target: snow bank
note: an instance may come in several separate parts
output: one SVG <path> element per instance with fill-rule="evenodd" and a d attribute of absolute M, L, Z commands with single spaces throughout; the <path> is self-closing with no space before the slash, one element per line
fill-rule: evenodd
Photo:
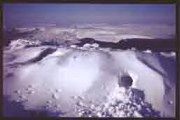
<path fill-rule="evenodd" d="M 49 54 L 39 61 L 35 63 L 31 63 L 23 65 L 13 68 L 5 65 L 9 63 L 14 64 L 18 61 L 21 62 L 28 61 L 36 57 L 44 50 L 48 48 L 48 46 L 42 47 L 34 47 L 30 49 L 26 49 L 21 52 L 14 53 L 19 54 L 17 57 L 16 62 L 5 61 L 4 66 L 7 69 L 4 75 L 3 90 L 3 95 L 9 96 L 12 101 L 20 102 L 24 106 L 26 110 L 44 110 L 56 112 L 61 111 L 65 114 L 59 116 L 79 116 L 76 110 L 77 100 L 74 100 L 74 97 L 81 96 L 85 105 L 91 105 L 90 100 L 95 105 L 100 105 L 105 104 L 111 101 L 110 98 L 116 99 L 118 96 L 113 92 L 117 90 L 119 76 L 126 74 L 131 76 L 133 80 L 132 88 L 141 90 L 145 95 L 145 102 L 152 104 L 152 108 L 159 111 L 163 112 L 163 104 L 165 91 L 165 87 L 163 81 L 163 76 L 145 64 L 137 58 L 137 54 L 133 51 L 129 50 L 123 51 L 120 50 L 112 51 L 102 49 L 100 50 L 94 50 L 96 49 L 90 51 L 83 48 L 81 49 L 76 49 L 75 47 L 65 48 L 57 48 L 53 53 Z M 133 116 L 139 116 L 143 115 L 134 110 Z M 120 95 L 121 101 L 125 102 L 127 98 Z M 124 114 L 117 113 L 121 115 L 118 117 L 129 116 Z M 8 77 L 9 72 L 14 75 Z M 14 54 L 13 53 L 7 53 L 8 54 Z M 15 71 L 11 71 L 12 68 Z M 115 117 L 118 114 L 114 114 Z"/>
<path fill-rule="evenodd" d="M 16 69 L 16 72 L 12 73 L 15 75 L 13 77 L 5 80 L 4 83 L 4 94 L 11 96 L 11 99 L 17 101 L 21 101 L 23 95 L 23 101 L 26 100 L 24 104 L 26 109 L 40 109 L 48 100 L 52 101 L 54 98 L 59 98 L 56 96 L 62 96 L 60 100 L 58 99 L 57 104 L 63 105 L 68 102 L 72 110 L 71 104 L 72 105 L 70 98 L 74 95 L 80 95 L 87 91 L 93 84 L 97 80 L 101 78 L 100 69 L 100 63 L 103 59 L 98 55 L 100 54 L 95 52 L 93 53 L 85 52 L 77 50 L 78 51 L 72 51 L 59 49 L 52 54 L 44 58 L 40 61 L 38 63 L 26 65 Z M 63 95 L 53 95 L 56 93 L 48 93 L 49 89 L 61 89 Z M 25 90 L 28 89 L 29 84 L 34 87 L 32 94 L 33 96 L 29 95 Z M 70 109 L 70 108 L 64 106 L 62 109 L 66 111 Z M 17 96 L 16 91 L 20 91 L 21 95 Z M 32 100 L 36 97 L 36 101 Z"/>

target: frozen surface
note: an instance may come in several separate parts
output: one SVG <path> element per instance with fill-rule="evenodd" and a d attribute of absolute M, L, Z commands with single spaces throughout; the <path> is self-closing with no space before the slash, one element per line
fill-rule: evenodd
<path fill-rule="evenodd" d="M 132 116 L 136 117 L 151 116 L 174 116 L 175 99 L 169 99 L 174 97 L 173 91 L 174 87 L 168 83 L 167 73 L 160 63 L 158 57 L 156 57 L 151 53 L 144 53 L 132 50 L 110 50 L 105 48 L 103 49 L 91 49 L 86 46 L 80 48 L 76 46 L 66 47 L 43 46 L 26 48 L 24 47 L 12 47 L 4 49 L 4 68 L 3 95 L 8 97 L 8 101 L 14 101 L 19 103 L 23 106 L 25 110 L 38 110 L 47 111 L 50 113 L 56 113 L 55 116 L 78 116 L 119 117 L 125 117 Z M 133 80 L 132 86 L 127 90 L 124 88 L 118 86 L 118 80 L 124 75 L 129 75 Z M 167 92 L 166 84 L 173 89 Z M 94 48 L 98 48 L 96 44 Z M 90 113 L 86 113 L 88 109 Z M 163 56 L 166 55 L 161 53 Z"/>
<path fill-rule="evenodd" d="M 172 51 L 170 52 L 155 52 L 150 49 L 139 51 L 134 47 L 124 50 L 110 48 L 110 46 L 102 48 L 100 44 L 96 43 L 86 43 L 81 46 L 77 45 L 81 38 L 92 38 L 97 41 L 106 42 L 106 43 L 111 42 L 115 44 L 123 39 L 136 38 L 143 38 L 147 40 L 154 38 L 173 38 L 174 34 L 174 26 L 168 25 L 158 25 L 154 26 L 148 25 L 142 25 L 124 24 L 119 26 L 103 25 L 95 25 L 78 25 L 68 28 L 58 28 L 57 26 L 33 28 L 16 28 L 13 32 L 20 34 L 22 36 L 12 36 L 14 37 L 7 46 L 3 48 L 3 97 L 5 102 L 3 111 L 5 116 L 26 116 L 27 112 L 30 117 L 32 112 L 50 116 L 81 117 L 144 117 L 171 117 L 175 116 L 175 82 L 175 63 L 176 53 Z M 129 76 L 132 80 L 132 84 L 126 89 L 124 85 L 118 85 L 124 76 Z"/>

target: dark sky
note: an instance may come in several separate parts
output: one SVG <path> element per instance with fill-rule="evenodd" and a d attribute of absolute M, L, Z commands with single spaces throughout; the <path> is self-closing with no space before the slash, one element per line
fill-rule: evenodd
<path fill-rule="evenodd" d="M 27 3 L 29 4 L 3 4 L 3 24 L 5 27 L 9 27 L 9 26 L 13 27 L 26 26 L 33 26 L 33 25 L 42 23 L 43 24 L 49 24 L 54 23 L 60 25 L 84 24 L 98 23 L 115 24 L 175 24 L 175 19 L 176 15 L 175 10 L 175 4 L 33 4 Z"/>

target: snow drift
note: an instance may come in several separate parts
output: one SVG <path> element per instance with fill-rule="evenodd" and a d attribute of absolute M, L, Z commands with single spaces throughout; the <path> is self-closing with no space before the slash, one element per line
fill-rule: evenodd
<path fill-rule="evenodd" d="M 142 58 L 141 53 L 130 50 L 115 50 L 109 51 L 101 49 L 91 49 L 87 50 L 87 48 L 67 47 L 50 47 L 53 51 L 43 56 L 37 61 L 33 62 L 31 61 L 41 55 L 43 51 L 49 49 L 49 46 L 43 46 L 39 47 L 24 48 L 23 51 L 18 49 L 14 50 L 10 49 L 5 51 L 4 60 L 4 72 L 3 95 L 8 96 L 10 101 L 14 101 L 19 102 L 23 105 L 25 110 L 45 110 L 53 112 L 61 112 L 64 114 L 57 114 L 60 116 L 82 116 L 75 110 L 78 102 L 75 98 L 80 97 L 85 105 L 102 105 L 112 101 L 108 99 L 116 99 L 116 94 L 112 94 L 114 90 L 123 89 L 118 87 L 118 80 L 124 75 L 129 75 L 133 80 L 131 88 L 140 90 L 145 96 L 144 102 L 146 102 L 152 105 L 152 109 L 156 111 L 160 111 L 161 115 L 168 114 L 164 112 L 164 96 L 166 96 L 165 89 L 164 76 L 157 72 L 157 69 L 161 70 L 161 67 L 153 69 L 146 65 L 139 57 Z M 153 58 L 151 54 L 147 55 L 151 58 L 151 62 L 154 62 L 156 67 L 160 64 L 157 62 L 157 58 Z M 133 112 L 132 116 L 143 116 L 143 114 L 137 110 Z M 126 97 L 122 97 L 120 93 L 121 101 L 125 101 Z M 11 60 L 8 55 L 16 56 Z M 129 116 L 124 114 L 121 116 Z M 102 116 L 101 114 L 96 116 Z"/>

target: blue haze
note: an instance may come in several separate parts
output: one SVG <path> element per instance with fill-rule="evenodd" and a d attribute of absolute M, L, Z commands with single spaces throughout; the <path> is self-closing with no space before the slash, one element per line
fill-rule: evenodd
<path fill-rule="evenodd" d="M 169 24 L 174 25 L 176 16 L 175 4 L 44 4 L 32 4 L 28 3 L 24 4 L 12 4 L 8 3 L 10 4 L 3 4 L 3 26 L 6 27 L 14 27 L 31 26 L 39 24 L 53 24 L 69 26 L 75 24 L 80 24 L 103 23 L 115 25 L 120 24 Z"/>

